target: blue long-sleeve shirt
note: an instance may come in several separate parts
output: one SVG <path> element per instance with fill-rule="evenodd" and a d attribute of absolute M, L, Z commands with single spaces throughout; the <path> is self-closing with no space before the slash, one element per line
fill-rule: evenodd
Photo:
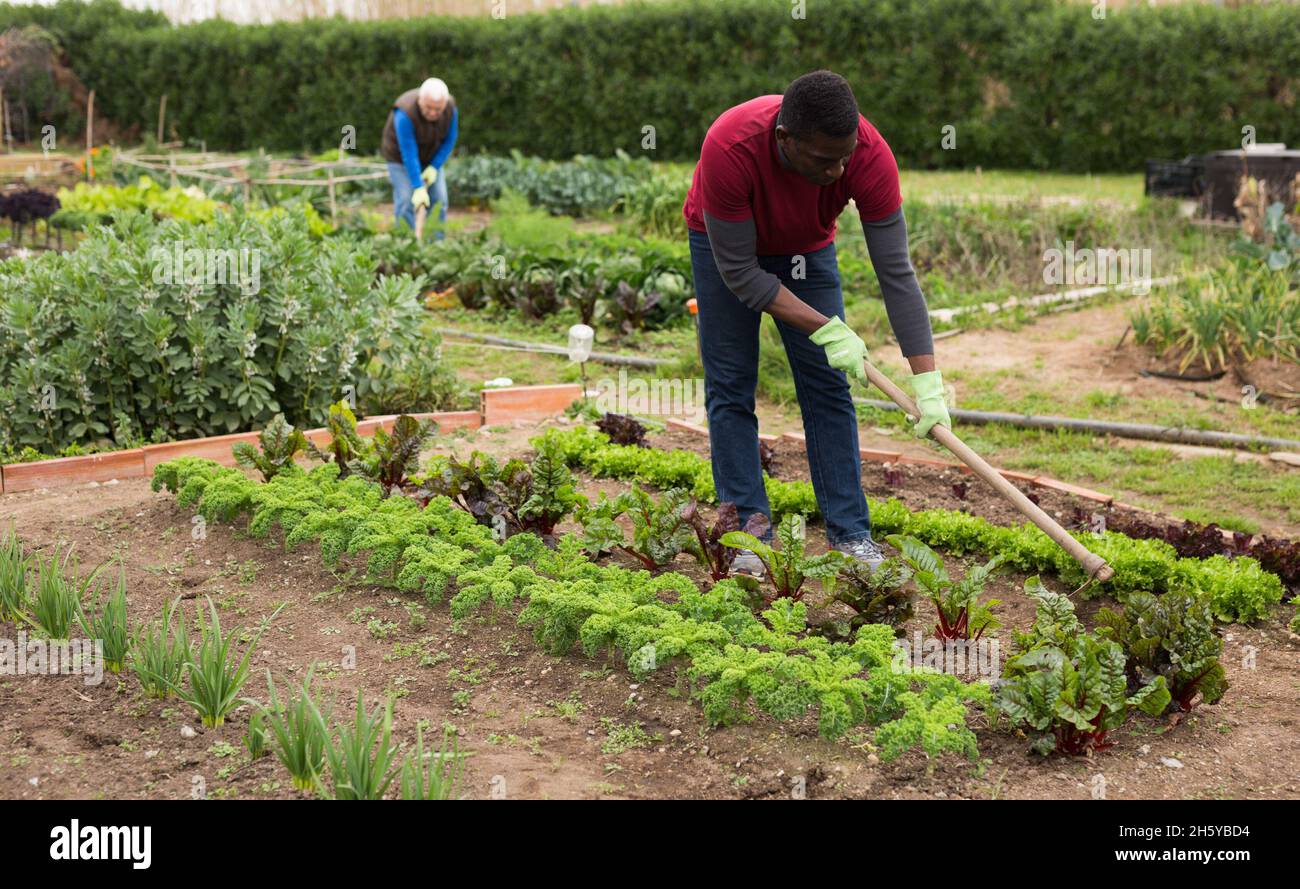
<path fill-rule="evenodd" d="M 414 187 L 419 187 L 422 172 L 420 166 L 419 153 L 413 124 L 408 115 L 400 109 L 394 109 L 394 124 L 403 164 Z M 453 113 L 447 135 L 429 164 L 440 172 L 455 145 L 458 133 L 458 108 L 453 107 Z"/>

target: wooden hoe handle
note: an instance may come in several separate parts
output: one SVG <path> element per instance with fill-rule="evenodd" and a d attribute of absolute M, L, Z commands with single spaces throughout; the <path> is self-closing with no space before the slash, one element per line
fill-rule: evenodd
<path fill-rule="evenodd" d="M 950 428 L 936 424 L 929 434 L 968 466 L 1081 564 L 1089 578 L 1103 583 L 1114 576 L 1114 570 L 1103 558 L 1087 549 L 1042 509 L 1030 500 L 952 432 Z M 911 416 L 919 418 L 920 412 L 912 399 L 867 360 L 864 365 L 868 380 Z"/>

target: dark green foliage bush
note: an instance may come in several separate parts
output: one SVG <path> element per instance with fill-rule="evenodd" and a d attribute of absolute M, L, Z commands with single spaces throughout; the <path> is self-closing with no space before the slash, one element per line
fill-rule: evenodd
<path fill-rule="evenodd" d="M 427 357 L 435 346 L 421 329 L 425 316 L 415 282 L 406 277 L 375 277 L 374 264 L 363 248 L 341 241 L 312 241 L 302 216 L 276 213 L 261 221 L 237 212 L 218 215 L 212 223 L 156 222 L 141 214 L 118 216 L 112 226 L 94 229 L 75 252 L 0 263 L 0 291 L 6 300 L 0 319 L 0 449 L 32 445 L 53 453 L 69 444 L 105 442 L 131 447 L 141 439 L 197 437 L 265 427 L 277 413 L 297 427 L 319 426 L 327 419 L 329 405 L 351 390 L 362 408 L 373 413 L 399 388 L 412 408 L 434 410 L 454 405 L 452 374 Z M 243 273 L 218 275 L 211 261 L 170 271 L 177 249 L 192 257 L 236 256 L 227 264 Z M 213 274 L 189 274 L 191 266 Z"/>
<path fill-rule="evenodd" d="M 0 7 L 0 24 L 40 24 L 65 46 L 72 69 L 98 93 L 97 111 L 123 126 L 153 132 L 160 94 L 168 93 L 168 116 L 179 133 L 217 148 L 291 150 L 337 147 L 343 125 L 356 126 L 359 151 L 374 152 L 392 99 L 427 77 L 430 58 L 462 107 L 461 145 L 470 151 L 523 149 L 544 157 L 643 155 L 644 126 L 654 127 L 654 159 L 695 160 L 707 126 L 727 107 L 761 94 L 781 92 L 794 76 L 825 66 L 849 78 L 861 107 L 907 165 L 1133 171 L 1148 157 L 1172 157 L 1239 144 L 1245 123 L 1276 141 L 1300 143 L 1294 92 L 1277 72 L 1300 71 L 1300 8 L 1288 3 L 1226 8 L 1196 3 L 1108 10 L 1104 20 L 1093 19 L 1093 4 L 1011 0 L 838 0 L 796 20 L 788 3 L 754 0 L 713 3 L 679 1 L 569 10 L 538 16 L 419 18 L 363 22 L 329 19 L 242 27 L 218 19 L 172 28 L 153 14 L 126 12 L 114 3 L 60 3 L 53 8 Z M 564 205 L 568 192 L 583 177 L 569 175 L 548 200 Z M 956 149 L 943 150 L 941 126 L 956 127 Z M 1116 97 L 1138 113 L 1119 114 Z"/>

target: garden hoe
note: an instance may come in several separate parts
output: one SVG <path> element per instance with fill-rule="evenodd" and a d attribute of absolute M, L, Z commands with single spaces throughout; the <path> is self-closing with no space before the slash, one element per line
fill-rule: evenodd
<path fill-rule="evenodd" d="M 416 209 L 415 228 L 415 235 L 417 242 L 422 242 L 423 231 L 428 212 L 428 207 L 422 206 Z"/>
<path fill-rule="evenodd" d="M 1081 564 L 1089 578 L 1077 593 L 1095 582 L 1105 582 L 1114 576 L 1114 570 L 1104 559 L 1088 550 L 1043 510 L 1003 477 L 981 457 L 955 435 L 949 427 L 935 424 L 929 432 L 931 436 L 960 459 L 1051 538 Z M 884 374 L 867 361 L 864 366 L 868 380 L 913 418 L 921 416 L 914 402 Z"/>

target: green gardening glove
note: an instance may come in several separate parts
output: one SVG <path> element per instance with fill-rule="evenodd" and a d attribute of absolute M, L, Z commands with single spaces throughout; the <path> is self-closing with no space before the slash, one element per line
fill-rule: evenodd
<path fill-rule="evenodd" d="M 866 382 L 864 364 L 867 357 L 867 350 L 863 341 L 837 316 L 810 335 L 811 342 L 824 347 L 829 365 L 844 372 L 853 378 Z"/>
<path fill-rule="evenodd" d="M 426 186 L 431 186 L 436 182 L 438 175 L 438 170 L 431 166 L 427 166 L 422 172 L 422 180 Z"/>
<path fill-rule="evenodd" d="M 951 429 L 952 424 L 947 407 L 943 382 L 938 370 L 914 375 L 910 378 L 920 416 L 914 428 L 917 438 L 924 438 L 936 424 L 945 426 Z"/>
<path fill-rule="evenodd" d="M 411 199 L 413 209 L 426 208 L 430 207 L 430 198 L 426 187 L 421 187 L 414 189 Z"/>

